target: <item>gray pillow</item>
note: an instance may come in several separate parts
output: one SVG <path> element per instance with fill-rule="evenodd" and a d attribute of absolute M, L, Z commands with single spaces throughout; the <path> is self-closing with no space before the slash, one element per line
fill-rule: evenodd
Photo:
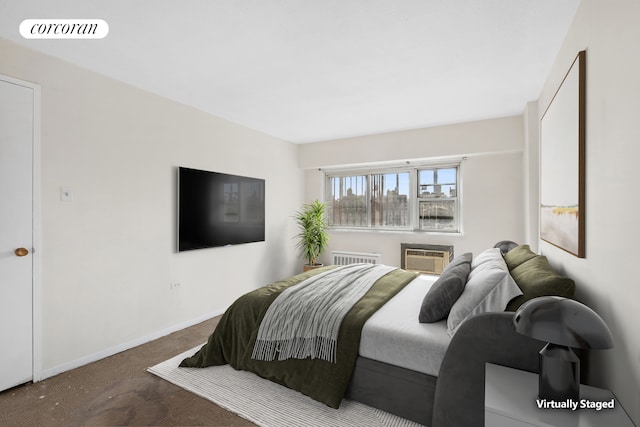
<path fill-rule="evenodd" d="M 419 318 L 419 323 L 431 323 L 439 321 L 446 318 L 454 304 L 463 292 L 470 270 L 470 262 L 462 262 L 447 268 L 431 287 L 425 296 L 422 303 Z"/>
<path fill-rule="evenodd" d="M 454 268 L 454 267 L 463 263 L 471 263 L 472 261 L 472 253 L 465 253 L 463 254 L 458 256 L 453 259 L 448 265 L 443 272 L 450 268 Z"/>

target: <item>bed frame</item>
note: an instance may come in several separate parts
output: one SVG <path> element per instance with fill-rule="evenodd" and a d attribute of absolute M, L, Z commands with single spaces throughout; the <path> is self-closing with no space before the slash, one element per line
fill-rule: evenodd
<path fill-rule="evenodd" d="M 430 427 L 484 427 L 484 386 L 485 364 L 492 363 L 538 373 L 538 353 L 545 343 L 516 333 L 513 324 L 513 312 L 492 312 L 480 314 L 464 322 L 453 337 L 445 354 L 438 377 L 432 376 L 361 357 L 358 358 L 346 397 Z"/>
<path fill-rule="evenodd" d="M 395 366 L 363 357 L 358 357 L 355 368 L 346 397 L 365 404 L 406 418 L 424 425 L 430 425 L 432 417 L 432 404 L 425 404 L 434 401 L 437 377 Z"/>

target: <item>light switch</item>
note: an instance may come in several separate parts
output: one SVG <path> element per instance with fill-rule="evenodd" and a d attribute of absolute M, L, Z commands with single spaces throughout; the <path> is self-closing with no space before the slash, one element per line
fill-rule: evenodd
<path fill-rule="evenodd" d="M 73 193 L 71 187 L 66 186 L 62 186 L 61 188 L 60 186 L 60 197 L 61 201 L 66 202 L 72 202 L 73 200 Z"/>

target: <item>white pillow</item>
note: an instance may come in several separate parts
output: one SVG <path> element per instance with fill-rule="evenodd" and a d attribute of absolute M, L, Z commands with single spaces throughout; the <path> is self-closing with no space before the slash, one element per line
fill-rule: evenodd
<path fill-rule="evenodd" d="M 498 260 L 504 261 L 504 259 L 499 248 L 491 248 L 482 252 L 473 258 L 471 266 L 472 270 L 473 269 L 482 264 L 488 262 Z"/>
<path fill-rule="evenodd" d="M 508 272 L 508 268 L 500 251 L 498 248 L 491 248 L 479 254 L 473 261 L 471 265 L 471 270 L 468 278 L 472 278 L 472 275 L 476 275 L 483 271 L 487 269 L 494 268 L 506 269 Z"/>
<path fill-rule="evenodd" d="M 472 268 L 468 276 L 468 280 L 473 277 L 485 271 L 494 269 L 503 270 L 508 272 L 508 268 L 505 267 L 506 265 L 503 259 L 492 259 L 484 262 Z"/>
<path fill-rule="evenodd" d="M 500 253 L 499 260 L 492 255 L 488 255 L 484 261 L 479 263 L 472 269 L 463 292 L 452 307 L 447 320 L 447 332 L 451 337 L 464 321 L 473 316 L 480 313 L 494 311 L 503 312 L 510 300 L 523 294 L 511 276 Z"/>

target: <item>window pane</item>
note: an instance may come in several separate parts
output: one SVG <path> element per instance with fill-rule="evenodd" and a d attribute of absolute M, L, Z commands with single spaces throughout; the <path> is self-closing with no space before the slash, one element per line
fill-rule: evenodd
<path fill-rule="evenodd" d="M 419 173 L 419 185 L 434 184 L 435 182 L 435 170 L 431 169 L 427 169 L 429 170 L 420 170 Z"/>
<path fill-rule="evenodd" d="M 429 185 L 421 186 L 421 191 L 419 195 L 420 198 L 441 198 L 456 197 L 456 187 L 454 184 L 442 185 L 438 184 L 436 185 Z"/>
<path fill-rule="evenodd" d="M 367 202 L 366 198 L 367 190 L 367 176 L 362 175 L 352 176 L 328 177 L 328 209 L 327 214 L 329 225 L 336 226 L 351 226 L 355 227 L 368 226 L 367 215 Z"/>
<path fill-rule="evenodd" d="M 445 168 L 441 169 L 437 169 L 419 170 L 419 177 L 418 198 L 432 198 L 455 197 L 457 196 L 456 186 L 457 172 L 457 168 Z"/>
<path fill-rule="evenodd" d="M 371 225 L 375 227 L 383 227 L 388 228 L 403 227 L 405 228 L 410 226 L 410 209 L 409 205 L 410 177 L 409 172 L 398 172 L 400 173 L 377 174 L 371 176 Z"/>
<path fill-rule="evenodd" d="M 427 230 L 443 230 L 447 231 L 452 230 L 456 230 L 456 200 L 440 200 L 420 201 L 419 206 L 419 223 L 420 229 Z"/>
<path fill-rule="evenodd" d="M 437 183 L 442 184 L 452 184 L 456 183 L 456 168 L 447 168 L 445 169 L 437 169 Z"/>
<path fill-rule="evenodd" d="M 456 186 L 455 184 L 451 184 L 449 185 L 442 185 L 441 187 L 441 191 L 442 197 L 457 197 Z"/>

